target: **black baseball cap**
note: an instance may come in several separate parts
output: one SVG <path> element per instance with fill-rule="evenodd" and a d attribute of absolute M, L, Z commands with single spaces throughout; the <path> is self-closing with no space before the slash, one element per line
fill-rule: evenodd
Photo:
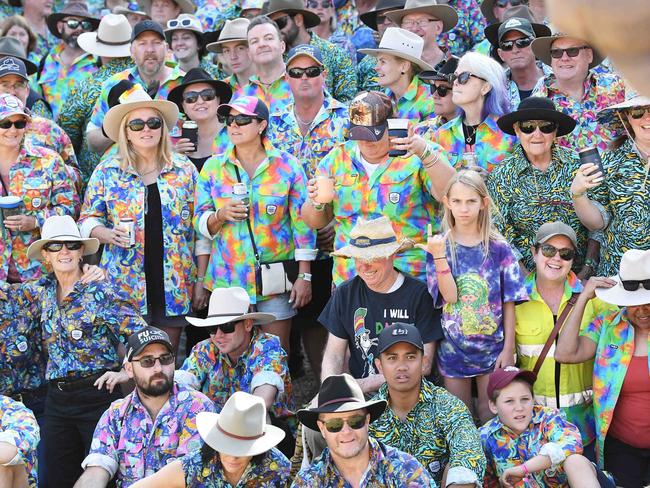
<path fill-rule="evenodd" d="M 170 352 L 173 352 L 173 348 L 171 342 L 167 333 L 157 328 L 148 326 L 131 335 L 128 340 L 127 351 L 126 357 L 128 361 L 131 361 L 135 355 L 139 354 L 144 348 L 150 344 L 157 343 L 163 344 L 168 348 Z"/>
<path fill-rule="evenodd" d="M 146 20 L 138 22 L 133 28 L 131 38 L 131 43 L 140 35 L 145 32 L 153 32 L 159 35 L 161 39 L 166 40 L 163 28 L 160 24 L 152 20 Z"/>
<path fill-rule="evenodd" d="M 24 62 L 20 59 L 15 57 L 8 56 L 0 60 L 0 78 L 9 75 L 16 75 L 28 81 L 29 80 L 26 67 Z"/>
<path fill-rule="evenodd" d="M 423 351 L 423 342 L 418 329 L 414 325 L 398 322 L 397 322 L 383 329 L 378 338 L 378 353 L 380 354 L 395 344 L 402 342 L 408 343 Z"/>

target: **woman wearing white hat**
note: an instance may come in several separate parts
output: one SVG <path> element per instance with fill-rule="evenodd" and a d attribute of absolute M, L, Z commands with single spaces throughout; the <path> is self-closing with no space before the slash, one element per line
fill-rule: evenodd
<path fill-rule="evenodd" d="M 593 375 L 593 405 L 596 422 L 597 458 L 599 466 L 613 473 L 619 486 L 640 487 L 650 483 L 650 370 L 648 351 L 650 347 L 650 250 L 643 251 L 633 249 L 624 253 L 616 276 L 610 278 L 592 277 L 580 295 L 571 314 L 561 330 L 554 357 L 557 361 L 571 364 L 586 361 L 595 357 Z M 621 307 L 620 311 L 599 315 L 584 329 L 580 331 L 580 323 L 586 304 L 594 295 L 604 301 Z"/>
<path fill-rule="evenodd" d="M 201 68 L 217 80 L 220 76 L 220 73 L 216 65 L 203 58 L 208 54 L 204 40 L 204 32 L 200 20 L 195 16 L 190 14 L 184 13 L 175 18 L 168 21 L 165 31 L 165 35 L 168 43 L 182 71 L 187 72 L 194 68 Z"/>
<path fill-rule="evenodd" d="M 204 412 L 197 414 L 197 427 L 200 435 L 205 443 L 203 448 L 171 463 L 157 473 L 134 484 L 131 488 L 149 488 L 222 487 L 228 486 L 269 488 L 284 487 L 289 481 L 290 461 L 274 447 L 282 441 L 284 434 L 282 430 L 266 423 L 266 408 L 262 399 L 244 392 L 236 392 L 229 398 L 220 414 Z"/>

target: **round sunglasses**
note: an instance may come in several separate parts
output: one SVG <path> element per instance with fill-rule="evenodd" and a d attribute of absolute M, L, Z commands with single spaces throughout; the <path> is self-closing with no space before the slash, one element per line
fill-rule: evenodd
<path fill-rule="evenodd" d="M 66 241 L 62 242 L 50 242 L 44 245 L 43 249 L 49 252 L 58 252 L 62 250 L 64 246 L 70 251 L 74 251 L 78 250 L 82 248 L 83 243 L 79 241 Z"/>
<path fill-rule="evenodd" d="M 519 49 L 525 48 L 531 45 L 534 39 L 526 36 L 525 38 L 521 38 L 513 40 L 505 41 L 500 42 L 499 45 L 500 49 L 504 51 L 512 51 L 515 46 Z"/>
<path fill-rule="evenodd" d="M 298 79 L 302 78 L 304 74 L 309 78 L 315 78 L 319 76 L 323 72 L 323 68 L 318 66 L 311 66 L 306 68 L 299 68 L 295 67 L 287 70 L 287 73 L 291 78 Z"/>
<path fill-rule="evenodd" d="M 152 117 L 144 121 L 141 119 L 135 119 L 127 123 L 127 127 L 131 130 L 136 132 L 144 130 L 145 125 L 152 130 L 156 130 L 162 128 L 162 120 L 158 117 Z"/>
<path fill-rule="evenodd" d="M 14 121 L 8 120 L 4 120 L 0 122 L 0 129 L 5 129 L 5 130 L 9 129 L 13 126 L 17 129 L 23 129 L 25 128 L 27 124 L 27 120 L 23 119 L 18 120 Z"/>
<path fill-rule="evenodd" d="M 551 258 L 559 253 L 560 258 L 565 261 L 570 261 L 574 259 L 575 255 L 575 250 L 568 248 L 563 248 L 559 249 L 549 244 L 542 244 L 536 246 L 541 252 L 544 257 Z"/>
<path fill-rule="evenodd" d="M 175 356 L 169 352 L 158 357 L 150 356 L 145 356 L 139 359 L 132 359 L 131 362 L 139 362 L 142 367 L 147 369 L 151 368 L 155 365 L 156 361 L 160 362 L 161 366 L 165 366 L 173 364 L 175 360 Z"/>
<path fill-rule="evenodd" d="M 550 121 L 523 121 L 518 123 L 520 131 L 526 134 L 532 134 L 538 127 L 540 131 L 545 134 L 550 134 L 557 130 L 558 126 L 556 122 Z"/>
<path fill-rule="evenodd" d="M 216 99 L 216 92 L 214 88 L 209 88 L 199 91 L 190 91 L 183 93 L 183 101 L 189 104 L 193 104 L 197 102 L 199 97 L 204 101 L 211 101 Z"/>
<path fill-rule="evenodd" d="M 229 115 L 218 115 L 218 120 L 225 125 L 230 126 L 234 123 L 239 127 L 245 126 L 251 124 L 255 120 L 261 120 L 256 117 L 250 115 L 242 114 L 233 115 L 227 114 Z"/>
<path fill-rule="evenodd" d="M 340 418 L 333 418 L 326 421 L 320 420 L 324 425 L 327 431 L 331 433 L 337 433 L 341 431 L 346 423 L 351 429 L 358 430 L 364 427 L 366 423 L 366 415 L 356 415 L 350 417 L 346 419 Z"/>

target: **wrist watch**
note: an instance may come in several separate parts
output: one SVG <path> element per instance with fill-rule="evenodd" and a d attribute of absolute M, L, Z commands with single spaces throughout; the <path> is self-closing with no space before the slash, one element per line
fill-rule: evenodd
<path fill-rule="evenodd" d="M 297 277 L 297 278 L 302 279 L 305 281 L 311 282 L 312 280 L 312 274 L 308 273 L 299 273 Z"/>

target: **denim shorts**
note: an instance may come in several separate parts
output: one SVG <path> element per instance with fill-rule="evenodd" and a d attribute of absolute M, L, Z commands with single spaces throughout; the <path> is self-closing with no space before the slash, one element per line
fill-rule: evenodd
<path fill-rule="evenodd" d="M 297 313 L 296 309 L 292 308 L 292 304 L 288 302 L 291 293 L 285 293 L 280 295 L 276 295 L 268 299 L 257 302 L 256 307 L 257 311 L 261 313 L 268 313 L 273 314 L 276 318 L 276 320 L 285 320 L 294 317 Z"/>

